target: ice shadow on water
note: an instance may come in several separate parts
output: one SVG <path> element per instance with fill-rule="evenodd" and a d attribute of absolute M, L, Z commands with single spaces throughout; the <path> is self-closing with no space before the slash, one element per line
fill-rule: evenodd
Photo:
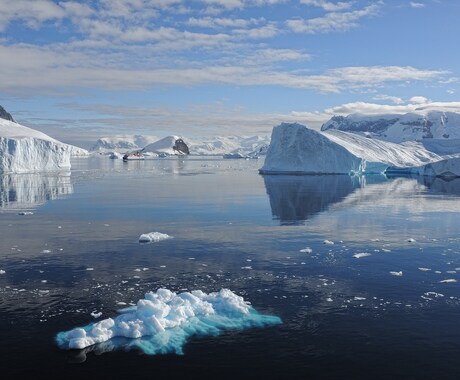
<path fill-rule="evenodd" d="M 65 195 L 73 194 L 73 186 L 71 181 L 70 172 L 46 174 L 10 174 L 0 175 L 0 208 L 5 209 L 17 210 L 32 209 L 51 200 L 53 200 Z"/>
<path fill-rule="evenodd" d="M 273 218 L 279 220 L 281 225 L 303 225 L 305 221 L 318 213 L 327 209 L 330 205 L 341 201 L 351 193 L 367 184 L 384 182 L 388 178 L 378 175 L 365 177 L 342 175 L 309 175 L 305 176 L 287 175 L 264 175 L 264 181 L 267 193 L 269 197 Z"/>

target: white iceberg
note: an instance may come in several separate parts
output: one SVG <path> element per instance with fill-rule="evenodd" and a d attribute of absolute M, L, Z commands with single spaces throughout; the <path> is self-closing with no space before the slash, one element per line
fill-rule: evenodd
<path fill-rule="evenodd" d="M 150 292 L 146 294 L 144 299 L 140 299 L 135 306 L 124 309 L 121 314 L 113 318 L 108 318 L 81 328 L 75 328 L 69 331 L 59 333 L 56 338 L 59 347 L 65 349 L 80 349 L 111 340 L 114 345 L 124 349 L 137 348 L 149 355 L 169 353 L 183 354 L 182 348 L 190 336 L 197 335 L 217 335 L 222 331 L 232 329 L 241 329 L 279 324 L 282 322 L 278 317 L 259 314 L 256 310 L 247 304 L 244 299 L 226 288 L 216 292 L 207 294 L 199 290 L 177 294 L 167 289 L 160 289 L 156 292 Z M 130 338 L 122 340 L 112 339 L 117 337 Z"/>
<path fill-rule="evenodd" d="M 85 150 L 60 142 L 41 132 L 21 125 L 12 121 L 0 118 L 0 173 L 24 173 L 48 171 L 55 171 L 70 170 L 70 157 L 73 155 L 81 155 L 85 153 Z"/>
<path fill-rule="evenodd" d="M 421 144 L 413 143 L 397 144 L 368 138 L 355 134 L 333 130 L 325 132 L 318 132 L 296 123 L 284 123 L 273 128 L 271 143 L 264 165 L 259 172 L 263 174 L 363 174 L 379 174 L 391 171 L 408 173 L 415 172 L 420 173 L 422 166 L 443 160 L 440 156 L 423 148 Z"/>
<path fill-rule="evenodd" d="M 143 243 L 147 243 L 156 242 L 163 240 L 169 239 L 173 238 L 170 235 L 158 232 L 149 232 L 151 233 L 141 234 L 139 238 L 139 242 Z"/>
<path fill-rule="evenodd" d="M 160 155 L 164 154 L 165 155 L 185 155 L 190 153 L 188 147 L 182 139 L 177 136 L 167 136 L 167 137 L 152 143 L 146 146 L 142 149 L 142 153 L 154 153 Z"/>

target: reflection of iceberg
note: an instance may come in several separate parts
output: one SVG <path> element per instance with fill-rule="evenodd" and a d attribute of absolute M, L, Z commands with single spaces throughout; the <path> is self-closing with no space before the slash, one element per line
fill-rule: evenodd
<path fill-rule="evenodd" d="M 342 201 L 345 197 L 356 189 L 362 186 L 364 177 L 351 177 L 347 175 L 290 176 L 288 175 L 280 175 L 276 176 L 264 176 L 264 180 L 267 192 L 269 196 L 273 216 L 285 225 L 294 224 L 301 224 L 307 219 L 313 215 L 324 210 L 331 204 Z M 380 176 L 376 176 L 372 178 L 380 178 Z"/>
<path fill-rule="evenodd" d="M 17 209 L 22 209 L 33 208 L 50 200 L 58 199 L 61 196 L 74 193 L 69 172 L 50 175 L 34 174 L 9 174 L 0 176 L 0 208 Z"/>
<path fill-rule="evenodd" d="M 434 193 L 438 194 L 440 193 L 445 194 L 449 194 L 457 196 L 460 196 L 460 178 L 452 178 L 448 179 L 446 178 L 432 177 L 419 177 L 418 180 L 425 185 L 428 189 L 430 193 Z"/>

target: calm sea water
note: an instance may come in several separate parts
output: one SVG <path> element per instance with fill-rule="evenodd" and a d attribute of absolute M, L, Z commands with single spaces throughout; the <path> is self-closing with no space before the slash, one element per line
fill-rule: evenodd
<path fill-rule="evenodd" d="M 460 375 L 460 267 L 460 182 L 436 179 L 330 176 L 259 176 L 260 161 L 171 159 L 124 163 L 119 160 L 93 158 L 74 160 L 71 173 L 42 175 L 12 175 L 0 177 L 0 271 L 0 355 L 2 379 L 44 376 L 51 378 L 211 378 L 458 379 Z M 64 351 L 55 346 L 56 333 L 93 322 L 92 312 L 102 312 L 101 319 L 116 315 L 122 304 L 136 303 L 145 293 L 162 287 L 177 291 L 200 289 L 207 292 L 228 288 L 247 299 L 259 312 L 280 316 L 284 324 L 263 329 L 228 332 L 216 337 L 195 337 L 184 348 L 184 355 L 147 355 L 133 351 L 104 352 L 96 346 L 82 351 Z M 146 246 L 138 243 L 139 234 L 155 231 L 170 234 L 175 238 Z M 300 252 L 308 246 L 312 253 Z"/>

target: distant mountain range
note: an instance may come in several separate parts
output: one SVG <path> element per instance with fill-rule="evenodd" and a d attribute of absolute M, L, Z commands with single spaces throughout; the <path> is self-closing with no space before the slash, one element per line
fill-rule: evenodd
<path fill-rule="evenodd" d="M 446 112 L 430 110 L 424 110 L 405 114 L 368 115 L 354 114 L 347 116 L 334 116 L 322 126 L 321 131 L 337 130 L 354 133 L 369 137 L 391 142 L 398 143 L 409 141 L 415 141 L 420 142 L 428 149 L 440 154 L 451 154 L 460 152 L 460 114 L 455 112 Z"/>

